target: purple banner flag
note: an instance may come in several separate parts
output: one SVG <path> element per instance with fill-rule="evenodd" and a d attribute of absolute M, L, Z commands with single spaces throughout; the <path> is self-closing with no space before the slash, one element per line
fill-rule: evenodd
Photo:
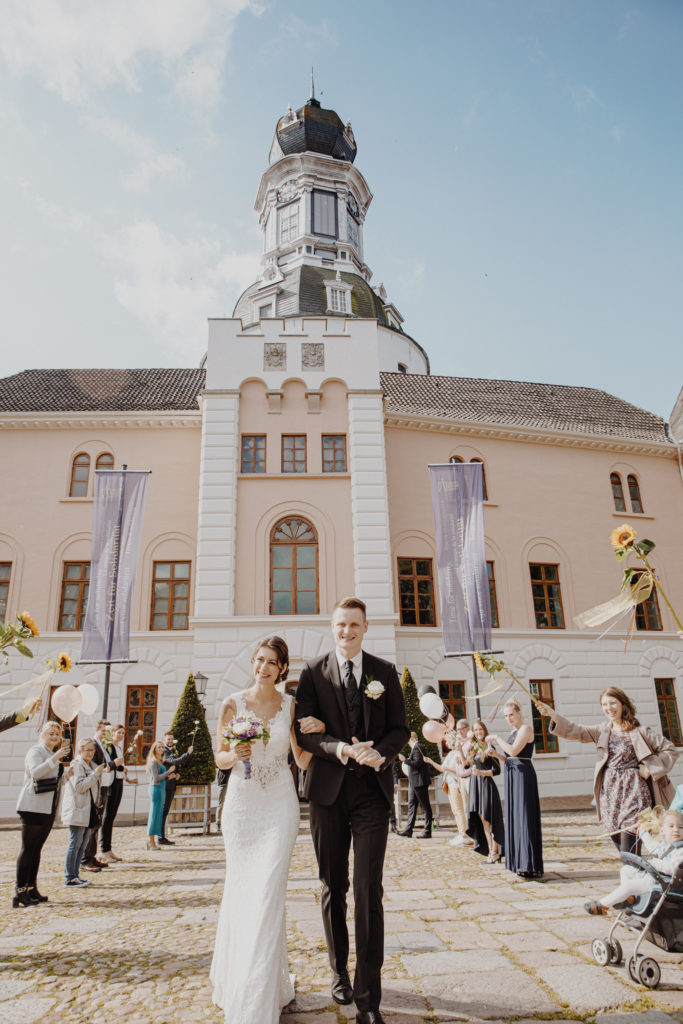
<path fill-rule="evenodd" d="M 491 650 L 491 611 L 483 525 L 483 480 L 481 463 L 453 463 L 429 466 L 435 526 L 438 574 L 444 646 L 446 655 Z"/>
<path fill-rule="evenodd" d="M 115 661 L 129 659 L 129 634 L 132 597 L 136 576 L 148 475 L 148 471 L 127 471 L 95 470 L 93 529 L 90 584 L 80 657 L 80 661 Z"/>

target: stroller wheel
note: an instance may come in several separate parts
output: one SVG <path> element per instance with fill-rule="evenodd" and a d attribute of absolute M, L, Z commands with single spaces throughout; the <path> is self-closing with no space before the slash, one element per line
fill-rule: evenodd
<path fill-rule="evenodd" d="M 611 944 L 605 939 L 595 939 L 592 943 L 592 954 L 596 963 L 600 966 L 607 966 L 611 959 Z"/>
<path fill-rule="evenodd" d="M 627 959 L 626 966 L 627 972 L 629 976 L 634 983 L 639 984 L 640 980 L 638 974 L 638 960 L 640 959 L 632 955 Z"/>
<path fill-rule="evenodd" d="M 649 988 L 653 989 L 658 986 L 661 976 L 661 971 L 658 962 L 650 957 L 644 957 L 638 961 L 638 972 L 640 983 Z"/>
<path fill-rule="evenodd" d="M 621 944 L 618 940 L 614 940 L 610 945 L 610 953 L 611 951 L 610 964 L 619 965 L 623 962 L 623 952 Z"/>

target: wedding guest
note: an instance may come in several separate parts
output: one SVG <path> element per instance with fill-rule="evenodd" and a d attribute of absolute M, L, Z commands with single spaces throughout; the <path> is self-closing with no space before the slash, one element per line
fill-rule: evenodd
<path fill-rule="evenodd" d="M 413 832 L 417 815 L 418 804 L 422 807 L 425 817 L 424 831 L 420 834 L 419 838 L 431 838 L 433 819 L 433 814 L 430 802 L 428 789 L 431 779 L 431 772 L 425 760 L 423 749 L 418 741 L 418 737 L 415 732 L 411 732 L 409 742 L 411 751 L 408 757 L 402 754 L 398 755 L 403 764 L 408 768 L 409 791 L 408 819 L 405 829 L 397 834 L 406 837 L 411 837 Z"/>
<path fill-rule="evenodd" d="M 398 833 L 396 811 L 396 795 L 400 782 L 400 778 L 396 759 L 394 759 L 391 766 L 394 792 L 394 797 L 392 800 L 390 810 L 390 830 L 394 833 Z"/>
<path fill-rule="evenodd" d="M 94 765 L 93 760 L 95 749 L 95 741 L 90 738 L 82 738 L 78 743 L 78 756 L 73 760 L 71 776 L 64 788 L 61 806 L 61 819 L 63 824 L 69 827 L 70 835 L 65 860 L 65 885 L 82 887 L 89 884 L 88 880 L 81 878 L 79 874 L 82 856 L 90 833 L 99 827 L 98 800 L 101 776 L 106 770 L 106 764 Z"/>
<path fill-rule="evenodd" d="M 551 720 L 550 731 L 560 737 L 596 744 L 597 758 L 594 775 L 594 794 L 598 815 L 619 850 L 639 852 L 636 830 L 639 812 L 654 805 L 667 806 L 675 793 L 667 775 L 680 754 L 673 743 L 651 728 L 639 724 L 634 703 L 620 688 L 610 686 L 600 694 L 600 703 L 606 720 L 600 725 L 590 727 L 573 723 L 547 705 L 539 703 L 540 712 Z"/>
<path fill-rule="evenodd" d="M 487 726 L 478 719 L 472 726 L 473 746 L 472 775 L 470 785 L 468 816 L 468 833 L 473 840 L 475 852 L 485 855 L 488 863 L 496 863 L 500 861 L 504 846 L 504 834 L 503 815 L 500 798 L 494 777 L 500 774 L 500 766 L 489 745 Z"/>
<path fill-rule="evenodd" d="M 63 781 L 64 767 L 61 761 L 69 752 L 69 743 L 62 744 L 62 726 L 55 722 L 48 722 L 41 728 L 39 743 L 31 747 L 26 755 L 24 780 L 16 808 L 22 823 L 21 834 L 21 845 L 16 868 L 16 890 L 12 902 L 12 907 L 27 906 L 47 901 L 47 897 L 41 895 L 37 888 L 37 878 L 43 846 L 53 826 L 60 787 Z"/>
<path fill-rule="evenodd" d="M 471 770 L 467 765 L 455 730 L 451 730 L 444 735 L 444 740 L 449 750 L 441 765 L 426 756 L 425 759 L 430 766 L 443 775 L 444 779 L 443 785 L 448 797 L 451 808 L 456 824 L 458 835 L 449 841 L 450 845 L 458 846 L 462 845 L 473 846 L 474 842 L 467 833 L 467 819 L 460 787 L 461 777 L 460 773 L 466 773 L 461 781 L 466 781 L 469 787 Z M 465 721 L 465 732 L 468 725 Z"/>
<path fill-rule="evenodd" d="M 148 754 L 146 767 L 150 776 L 149 789 L 150 803 L 149 810 L 147 835 L 148 833 L 147 849 L 159 850 L 158 840 L 161 836 L 166 781 L 169 777 L 175 779 L 175 767 L 165 768 L 163 764 L 164 756 L 164 743 L 160 740 L 153 743 Z"/>
<path fill-rule="evenodd" d="M 192 755 L 194 749 L 192 745 L 188 747 L 186 754 L 177 755 L 177 745 L 172 731 L 168 731 L 164 736 L 164 749 L 163 766 L 167 769 L 172 767 L 177 768 L 186 763 Z M 161 828 L 161 836 L 159 840 L 160 845 L 176 845 L 166 837 L 166 822 L 174 798 L 178 777 L 177 773 L 166 779 L 165 794 Z"/>
<path fill-rule="evenodd" d="M 504 716 L 513 731 L 504 742 L 498 735 L 489 735 L 489 744 L 495 743 L 503 752 L 494 751 L 494 756 L 504 761 L 505 833 L 505 856 L 506 868 L 524 878 L 541 878 L 543 873 L 542 832 L 541 827 L 540 804 L 536 774 L 531 760 L 535 749 L 533 731 L 529 725 L 523 722 L 521 706 L 515 697 L 505 704 Z"/>
<path fill-rule="evenodd" d="M 28 698 L 18 710 L 6 715 L 0 716 L 0 732 L 5 731 L 29 719 L 38 709 L 41 702 L 41 697 L 36 698 Z"/>
<path fill-rule="evenodd" d="M 100 859 L 108 863 L 122 860 L 112 849 L 112 832 L 115 819 L 121 803 L 124 782 L 133 785 L 137 785 L 137 778 L 130 776 L 125 766 L 124 748 L 125 736 L 125 728 L 123 724 L 118 724 L 113 728 L 111 745 L 107 744 L 108 751 L 114 758 L 114 777 L 109 789 L 101 831 L 101 852 Z"/>
<path fill-rule="evenodd" d="M 111 785 L 114 779 L 116 766 L 123 763 L 123 758 L 116 759 L 115 752 L 111 742 L 111 722 L 106 719 L 100 719 L 95 728 L 95 744 L 94 761 L 95 765 L 105 764 L 106 768 L 101 777 L 98 801 L 98 813 L 100 821 L 104 820 Z M 96 872 L 109 866 L 108 860 L 101 860 L 97 858 L 97 850 L 98 828 L 88 835 L 81 866 L 82 870 Z"/>

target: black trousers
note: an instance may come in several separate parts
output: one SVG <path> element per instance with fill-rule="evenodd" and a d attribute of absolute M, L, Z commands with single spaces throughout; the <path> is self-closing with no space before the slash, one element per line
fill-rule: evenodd
<path fill-rule="evenodd" d="M 41 857 L 42 849 L 52 829 L 54 821 L 54 814 L 42 814 L 34 812 L 18 812 L 22 822 L 21 839 L 21 845 L 16 867 L 16 889 L 31 888 L 36 886 Z"/>
<path fill-rule="evenodd" d="M 162 817 L 161 838 L 166 838 L 166 825 L 167 819 L 174 797 L 177 783 L 175 779 L 170 781 L 167 778 L 166 782 L 164 803 Z"/>
<path fill-rule="evenodd" d="M 97 849 L 98 828 L 93 828 L 89 836 L 82 858 L 82 863 L 89 863 L 96 859 Z M 101 787 L 98 802 L 98 807 L 101 813 L 101 821 L 105 818 L 109 795 L 110 787 Z"/>
<path fill-rule="evenodd" d="M 384 932 L 382 875 L 388 832 L 389 806 L 376 780 L 368 770 L 352 771 L 347 769 L 340 794 L 334 804 L 327 806 L 310 801 L 310 827 L 319 867 L 319 876 L 322 886 L 321 909 L 331 968 L 337 973 L 348 968 L 349 938 L 346 920 L 350 845 L 353 840 L 354 862 L 353 884 L 355 916 L 356 967 L 353 985 L 355 1003 L 359 1010 L 378 1010 L 381 1002 L 381 970 L 384 954 Z"/>
<path fill-rule="evenodd" d="M 124 781 L 117 777 L 112 783 L 109 789 L 109 794 L 107 799 L 101 831 L 100 842 L 102 852 L 110 852 L 112 843 L 112 832 L 114 821 L 121 803 Z"/>
<path fill-rule="evenodd" d="M 432 809 L 429 799 L 429 793 L 428 786 L 424 786 L 414 787 L 410 784 L 409 789 L 409 795 L 408 818 L 405 831 L 412 832 L 414 828 L 417 815 L 418 803 L 422 808 L 425 815 L 425 833 L 431 833 L 433 817 Z"/>
<path fill-rule="evenodd" d="M 612 836 L 612 840 L 619 851 L 624 852 L 629 852 L 639 856 L 641 851 L 641 844 L 636 834 L 628 831 L 623 831 Z"/>

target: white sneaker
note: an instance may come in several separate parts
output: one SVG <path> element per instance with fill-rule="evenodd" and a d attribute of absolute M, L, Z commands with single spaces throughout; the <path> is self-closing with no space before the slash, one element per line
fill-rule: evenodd
<path fill-rule="evenodd" d="M 455 846 L 459 846 L 464 845 L 465 841 L 462 836 L 458 836 L 451 840 L 450 839 L 449 845 Z"/>
<path fill-rule="evenodd" d="M 84 887 L 89 885 L 90 881 L 79 877 L 75 877 L 66 881 L 65 884 L 66 886 L 77 887 Z"/>

